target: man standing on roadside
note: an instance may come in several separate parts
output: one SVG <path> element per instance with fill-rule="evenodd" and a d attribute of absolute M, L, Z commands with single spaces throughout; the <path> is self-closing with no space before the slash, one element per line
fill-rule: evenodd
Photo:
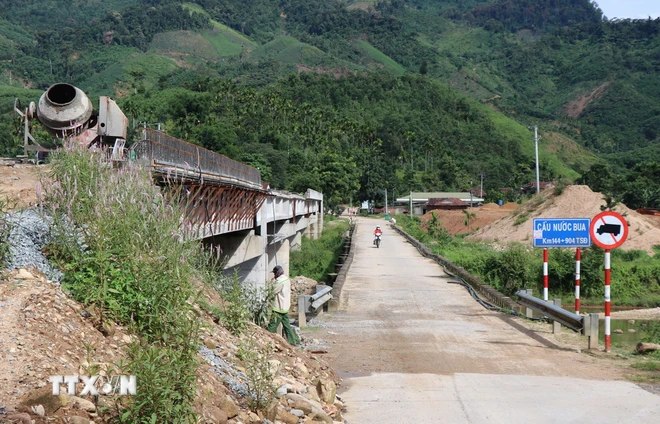
<path fill-rule="evenodd" d="M 272 307 L 272 313 L 270 322 L 268 326 L 268 331 L 275 333 L 278 327 L 279 323 L 282 323 L 286 340 L 292 345 L 299 345 L 300 341 L 297 335 L 291 326 L 288 313 L 291 302 L 291 286 L 290 279 L 285 275 L 282 266 L 276 265 L 273 270 L 274 278 L 272 284 L 275 296 Z"/>

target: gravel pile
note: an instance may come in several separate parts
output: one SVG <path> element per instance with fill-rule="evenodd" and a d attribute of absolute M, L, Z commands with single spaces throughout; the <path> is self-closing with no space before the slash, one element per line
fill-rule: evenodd
<path fill-rule="evenodd" d="M 247 381 L 247 376 L 242 372 L 237 370 L 234 364 L 228 362 L 222 357 L 217 355 L 211 350 L 205 346 L 201 346 L 199 352 L 204 359 L 210 364 L 212 365 L 213 370 L 217 372 L 221 377 L 224 383 L 235 393 L 241 396 L 249 396 L 248 386 L 242 381 Z"/>
<path fill-rule="evenodd" d="M 51 241 L 52 237 L 51 229 L 52 223 L 52 218 L 43 216 L 33 209 L 29 209 L 21 211 L 7 213 L 6 220 L 10 227 L 9 242 L 9 255 L 7 268 L 10 270 L 21 268 L 35 268 L 42 272 L 51 280 L 55 282 L 59 282 L 63 276 L 62 272 L 52 266 L 42 252 L 43 247 Z"/>

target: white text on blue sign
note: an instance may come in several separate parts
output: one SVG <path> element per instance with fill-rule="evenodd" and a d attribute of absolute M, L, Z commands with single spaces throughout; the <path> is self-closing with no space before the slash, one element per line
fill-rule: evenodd
<path fill-rule="evenodd" d="M 569 219 L 535 218 L 533 225 L 533 233 L 534 247 L 587 247 L 591 245 L 591 239 L 589 230 L 590 226 L 590 218 Z"/>

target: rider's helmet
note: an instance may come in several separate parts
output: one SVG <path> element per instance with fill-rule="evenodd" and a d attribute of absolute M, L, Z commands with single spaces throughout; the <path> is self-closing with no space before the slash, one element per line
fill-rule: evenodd
<path fill-rule="evenodd" d="M 381 226 L 377 225 L 376 229 L 380 229 L 380 227 Z"/>

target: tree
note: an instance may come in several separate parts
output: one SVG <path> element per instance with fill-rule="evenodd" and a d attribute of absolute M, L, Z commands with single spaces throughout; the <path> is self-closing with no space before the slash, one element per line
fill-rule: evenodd
<path fill-rule="evenodd" d="M 427 75 L 428 73 L 428 63 L 425 59 L 421 64 L 419 69 L 419 73 L 422 75 Z"/>
<path fill-rule="evenodd" d="M 467 209 L 465 209 L 463 210 L 464 218 L 464 225 L 468 227 L 468 232 L 470 229 L 470 223 L 472 219 L 476 219 L 477 217 L 475 213 L 471 212 Z"/>
<path fill-rule="evenodd" d="M 430 236 L 437 240 L 440 244 L 444 244 L 449 243 L 452 239 L 452 237 L 447 230 L 443 227 L 441 222 L 439 220 L 436 212 L 432 210 L 431 214 L 431 218 L 427 224 L 427 230 Z"/>

